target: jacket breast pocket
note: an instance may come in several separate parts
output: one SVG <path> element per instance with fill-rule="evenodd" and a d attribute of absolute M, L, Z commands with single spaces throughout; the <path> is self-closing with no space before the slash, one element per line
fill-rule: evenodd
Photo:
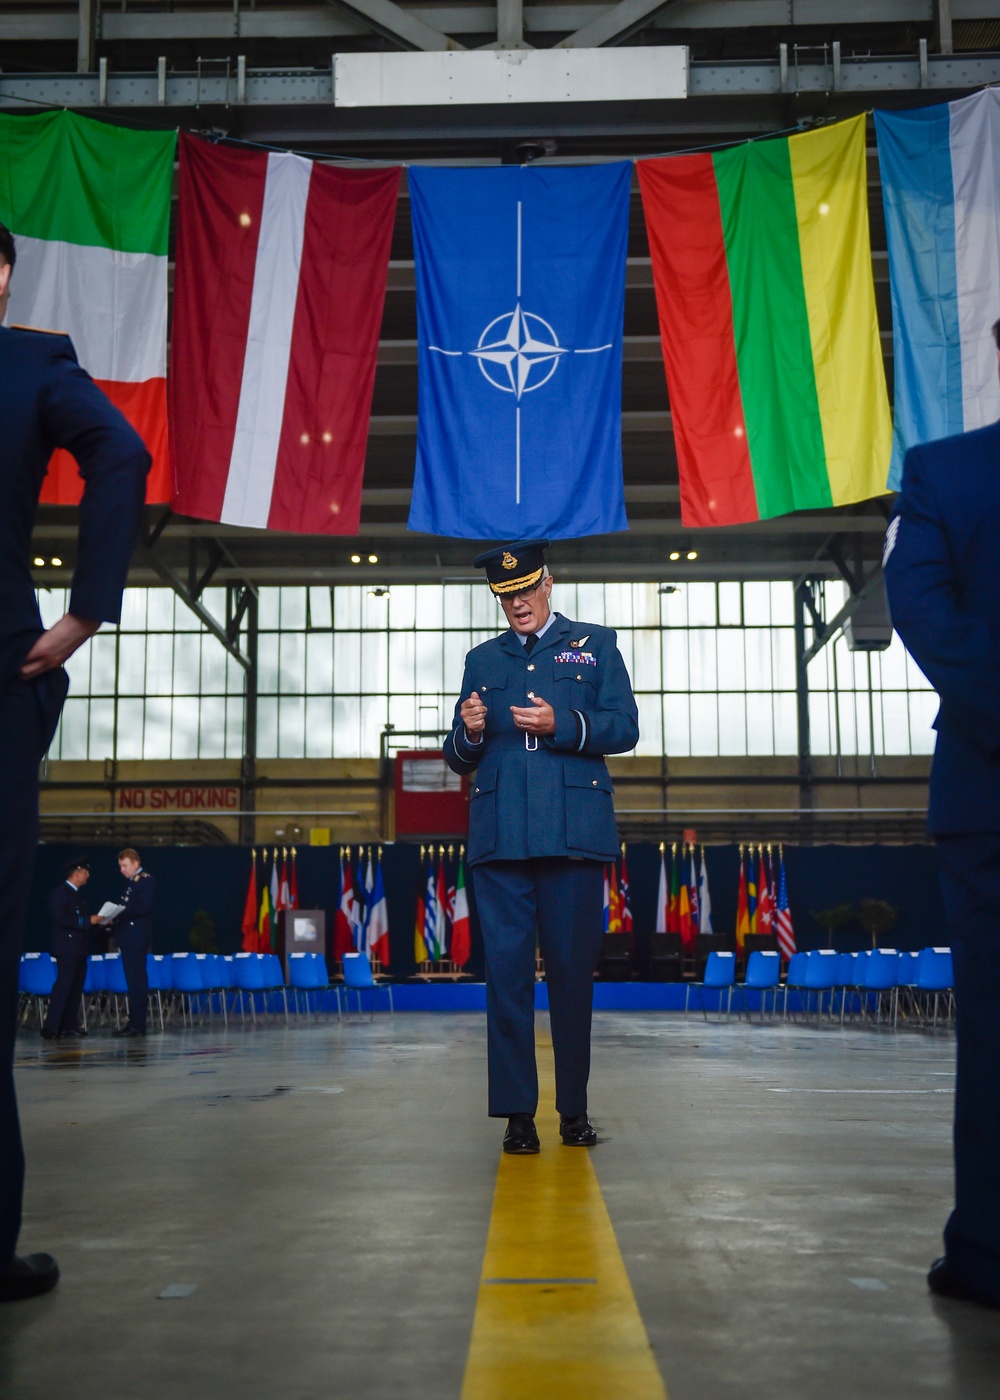
<path fill-rule="evenodd" d="M 477 775 L 470 797 L 469 828 L 469 855 L 472 860 L 495 851 L 497 840 L 496 784 L 498 772 L 494 769 L 487 773 Z"/>
<path fill-rule="evenodd" d="M 507 696 L 507 677 L 503 675 L 483 676 L 482 683 L 475 687 L 487 710 L 486 725 L 487 734 L 495 733 L 509 718 L 509 703 Z"/>
<path fill-rule="evenodd" d="M 617 840 L 612 796 L 613 786 L 610 776 L 604 768 L 595 770 L 592 766 L 567 762 L 564 775 L 565 796 L 566 842 L 570 850 L 585 852 L 598 857 L 609 858 L 615 853 Z"/>
<path fill-rule="evenodd" d="M 560 666 L 555 669 L 554 685 L 557 704 L 566 708 L 586 711 L 594 708 L 595 699 L 597 691 L 596 678 L 592 673 L 595 668 L 585 667 Z"/>

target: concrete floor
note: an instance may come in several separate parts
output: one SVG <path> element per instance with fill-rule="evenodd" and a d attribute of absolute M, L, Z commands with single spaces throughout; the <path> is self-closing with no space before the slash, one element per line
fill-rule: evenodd
<path fill-rule="evenodd" d="M 122 1045 L 98 1033 L 78 1052 L 22 1038 L 17 1073 L 30 1163 L 22 1249 L 52 1249 L 64 1270 L 60 1288 L 44 1299 L 0 1309 L 1 1400 L 187 1400 L 314 1400 L 321 1396 L 458 1400 L 490 1215 L 502 1126 L 485 1118 L 485 1024 L 480 1016 L 410 1014 L 363 1023 L 176 1032 Z M 703 1023 L 668 1014 L 604 1014 L 596 1018 L 592 1108 L 603 1137 L 593 1162 L 670 1400 L 728 1400 L 732 1397 L 993 1397 L 1000 1387 L 1000 1329 L 997 1313 L 929 1298 L 924 1281 L 950 1202 L 951 1035 Z M 157 1296 L 175 1284 L 197 1285 L 186 1298 Z"/>

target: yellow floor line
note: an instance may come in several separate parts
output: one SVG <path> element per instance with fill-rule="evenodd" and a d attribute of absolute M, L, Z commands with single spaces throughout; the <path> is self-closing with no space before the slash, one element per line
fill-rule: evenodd
<path fill-rule="evenodd" d="M 542 1150 L 536 1157 L 501 1156 L 461 1400 L 580 1400 L 666 1400 L 666 1394 L 587 1149 L 563 1148 L 558 1135 L 550 1041 L 538 1038 L 540 1094 L 537 1122 Z"/>

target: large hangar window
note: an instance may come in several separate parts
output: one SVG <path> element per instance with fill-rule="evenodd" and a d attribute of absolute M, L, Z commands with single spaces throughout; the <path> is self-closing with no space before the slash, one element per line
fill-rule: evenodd
<path fill-rule="evenodd" d="M 467 651 L 501 629 L 501 611 L 481 582 L 456 584 L 261 588 L 259 604 L 258 757 L 288 759 L 377 757 L 386 724 L 405 734 L 449 726 Z M 790 582 L 557 583 L 556 607 L 572 618 L 614 627 L 637 694 L 641 725 L 639 756 L 732 757 L 795 755 L 797 742 L 793 594 Z M 71 692 L 50 757 L 65 759 L 204 759 L 241 757 L 244 740 L 243 671 L 177 598 L 167 589 L 129 589 L 120 628 L 107 627 L 70 662 Z M 819 653 L 809 667 L 812 752 L 818 755 L 920 755 L 932 752 L 936 699 L 897 639 L 883 653 L 851 653 L 842 637 Z M 39 595 L 45 620 L 52 621 L 66 608 L 66 592 L 52 589 Z M 843 601 L 842 585 L 827 584 L 826 615 L 833 616 Z M 224 594 L 208 589 L 202 601 L 218 617 L 224 614 Z"/>

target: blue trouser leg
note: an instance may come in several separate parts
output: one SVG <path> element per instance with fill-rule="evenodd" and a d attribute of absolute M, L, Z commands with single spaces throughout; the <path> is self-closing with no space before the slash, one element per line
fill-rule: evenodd
<path fill-rule="evenodd" d="M 147 964 L 147 944 L 145 939 L 134 942 L 127 939 L 121 942 L 122 965 L 128 991 L 129 1013 L 129 1026 L 140 1031 L 146 1031 L 147 1013 L 148 983 Z"/>
<path fill-rule="evenodd" d="M 587 1090 L 590 1068 L 593 977 L 603 938 L 603 866 L 599 863 L 555 859 L 535 861 L 540 943 L 545 964 L 555 1068 L 557 1112 L 568 1118 L 587 1112 Z"/>
<path fill-rule="evenodd" d="M 955 1208 L 944 1230 L 948 1263 L 967 1286 L 1000 1305 L 1000 1025 L 1000 832 L 939 837 L 937 842 L 943 892 L 953 956 L 957 1020 L 957 1064 L 954 1136 L 955 1170 Z"/>
<path fill-rule="evenodd" d="M 20 1131 L 13 1074 L 19 961 L 38 837 L 38 765 L 44 745 L 44 725 L 34 686 L 14 680 L 0 695 L 0 888 L 3 892 L 3 916 L 0 920 L 0 1269 L 6 1265 L 14 1253 L 20 1227 L 25 1162 Z"/>
<path fill-rule="evenodd" d="M 538 1089 L 534 1042 L 534 1002 L 537 905 L 531 861 L 504 861 L 476 865 L 471 873 L 484 943 L 486 971 L 489 1100 L 489 1115 L 501 1118 L 517 1113 L 536 1113 Z"/>
<path fill-rule="evenodd" d="M 77 1029 L 81 995 L 86 975 L 87 956 L 86 947 L 77 951 L 56 955 L 57 977 L 50 999 L 45 1022 L 46 1029 L 56 1034 L 63 1034 Z"/>
<path fill-rule="evenodd" d="M 494 1116 L 536 1112 L 538 1092 L 534 1039 L 534 977 L 536 934 L 545 958 L 556 1074 L 557 1111 L 569 1117 L 587 1111 L 593 972 L 599 952 L 602 932 L 602 869 L 599 863 L 552 858 L 527 861 L 488 862 L 473 868 L 473 881 L 486 955 L 489 1083 L 489 1113 Z"/>

